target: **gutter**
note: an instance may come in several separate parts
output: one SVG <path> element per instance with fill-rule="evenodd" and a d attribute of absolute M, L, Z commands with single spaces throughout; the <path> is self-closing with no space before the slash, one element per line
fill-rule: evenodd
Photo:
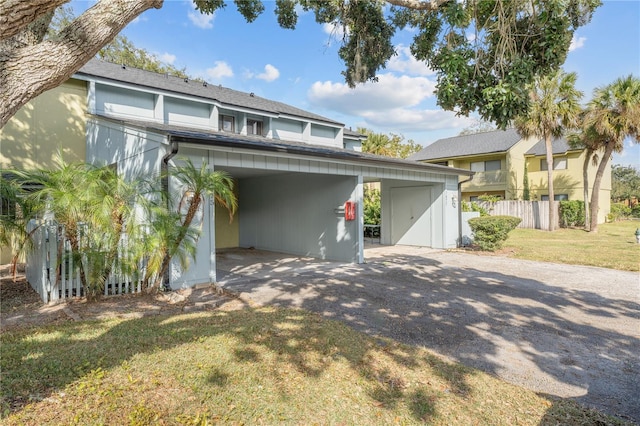
<path fill-rule="evenodd" d="M 469 182 L 473 179 L 475 172 L 472 173 L 468 179 L 458 182 L 458 242 L 457 246 L 458 248 L 462 247 L 462 237 L 463 239 L 462 232 L 462 193 L 461 188 L 462 184 Z"/>
<path fill-rule="evenodd" d="M 167 135 L 167 139 L 169 143 L 170 147 L 170 151 L 162 157 L 161 169 L 162 189 L 167 198 L 166 202 L 168 210 L 170 207 L 169 182 L 169 161 L 178 153 L 179 147 L 177 140 L 173 139 L 171 135 Z M 163 286 L 166 290 L 170 290 L 170 268 L 167 268 L 163 278 Z"/>

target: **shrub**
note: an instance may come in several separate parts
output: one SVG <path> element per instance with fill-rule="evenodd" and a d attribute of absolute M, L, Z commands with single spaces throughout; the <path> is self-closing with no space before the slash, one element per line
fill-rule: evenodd
<path fill-rule="evenodd" d="M 488 251 L 494 251 L 502 247 L 502 245 L 508 237 L 509 232 L 516 228 L 521 221 L 520 218 L 509 216 L 480 216 L 482 217 L 473 218 L 468 221 L 474 236 L 474 244 L 478 246 L 481 250 Z"/>
<path fill-rule="evenodd" d="M 585 225 L 585 209 L 584 202 L 579 200 L 564 200 L 559 202 L 560 218 L 560 227 L 576 227 Z"/>
<path fill-rule="evenodd" d="M 612 222 L 630 217 L 632 213 L 632 209 L 628 206 L 624 204 L 620 203 L 612 203 L 610 208 L 610 212 L 607 216 L 607 221 Z"/>
<path fill-rule="evenodd" d="M 640 204 L 638 204 L 634 206 L 631 211 L 631 216 L 635 218 L 640 218 Z"/>
<path fill-rule="evenodd" d="M 373 188 L 364 188 L 364 224 L 371 225 L 380 225 L 381 211 L 381 199 L 380 190 Z"/>

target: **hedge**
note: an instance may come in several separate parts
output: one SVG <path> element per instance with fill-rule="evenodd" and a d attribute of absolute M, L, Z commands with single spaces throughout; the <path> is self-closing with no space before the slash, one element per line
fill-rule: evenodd
<path fill-rule="evenodd" d="M 469 224 L 474 236 L 474 244 L 478 246 L 481 250 L 488 251 L 494 251 L 501 248 L 503 243 L 508 237 L 509 232 L 516 228 L 521 221 L 521 218 L 509 216 L 482 216 L 474 218 L 468 220 Z"/>

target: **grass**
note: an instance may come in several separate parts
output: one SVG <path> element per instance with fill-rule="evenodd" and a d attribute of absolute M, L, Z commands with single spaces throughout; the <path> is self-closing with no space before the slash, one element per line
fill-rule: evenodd
<path fill-rule="evenodd" d="M 510 233 L 502 251 L 508 253 L 511 257 L 540 261 L 584 265 L 631 271 L 640 271 L 640 244 L 635 243 L 635 230 L 640 227 L 640 221 L 621 221 L 599 225 L 597 233 L 590 233 L 580 229 L 559 229 L 553 232 L 529 229 L 516 229 Z"/>
<path fill-rule="evenodd" d="M 65 323 L 54 326 L 6 332 L 0 336 L 2 346 L 1 377 L 3 425 L 29 424 L 202 425 L 218 423 L 231 424 L 501 424 L 544 425 L 625 424 L 618 420 L 584 408 L 568 400 L 555 400 L 504 382 L 491 375 L 444 360 L 426 350 L 364 335 L 342 324 L 305 311 L 269 308 L 222 311 L 175 316 Z"/>

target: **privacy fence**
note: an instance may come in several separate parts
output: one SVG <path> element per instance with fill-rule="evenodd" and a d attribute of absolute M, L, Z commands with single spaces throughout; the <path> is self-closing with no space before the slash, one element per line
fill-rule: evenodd
<path fill-rule="evenodd" d="M 63 227 L 51 221 L 31 221 L 28 226 L 28 232 L 33 231 L 32 238 L 34 247 L 27 256 L 26 263 L 26 279 L 45 303 L 65 299 L 85 296 L 86 290 L 83 285 L 80 274 L 80 263 L 82 263 L 84 270 L 88 271 L 86 259 L 78 259 L 72 255 L 70 241 L 66 239 Z M 142 288 L 142 278 L 144 274 L 144 265 L 138 265 L 141 273 L 129 275 L 110 274 L 104 284 L 104 296 L 140 292 Z"/>
<path fill-rule="evenodd" d="M 523 219 L 520 223 L 517 228 L 539 229 L 549 229 L 549 201 L 530 201 L 508 200 L 506 201 L 499 201 L 495 203 L 481 202 L 478 203 L 493 216 L 504 215 L 517 217 Z M 556 214 L 556 220 L 555 227 L 558 228 L 560 224 L 559 217 L 559 201 L 553 201 Z"/>

